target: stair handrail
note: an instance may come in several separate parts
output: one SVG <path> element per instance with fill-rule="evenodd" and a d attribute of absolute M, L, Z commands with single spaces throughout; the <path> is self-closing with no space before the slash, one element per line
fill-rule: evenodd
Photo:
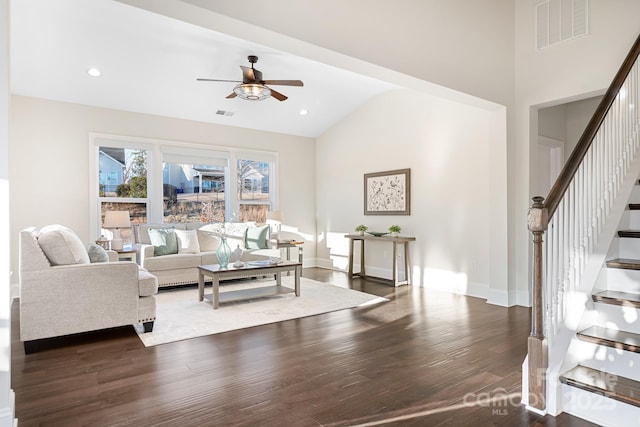
<path fill-rule="evenodd" d="M 542 202 L 543 206 L 547 211 L 547 218 L 551 218 L 555 212 L 570 183 L 583 160 L 594 139 L 596 134 L 617 96 L 634 64 L 640 55 L 640 35 L 639 35 L 626 57 L 622 65 L 618 71 L 587 125 L 583 133 L 562 169 L 550 191 L 546 199 Z"/>
<path fill-rule="evenodd" d="M 531 332 L 528 339 L 528 398 L 529 406 L 544 412 L 546 405 L 546 378 L 548 367 L 548 355 L 547 341 L 544 334 L 543 277 L 543 236 L 549 224 L 581 166 L 611 108 L 640 56 L 640 34 L 632 46 L 572 152 L 552 187 L 546 199 L 539 196 L 533 197 L 533 202 L 529 210 L 527 222 L 533 238 L 532 293 Z"/>

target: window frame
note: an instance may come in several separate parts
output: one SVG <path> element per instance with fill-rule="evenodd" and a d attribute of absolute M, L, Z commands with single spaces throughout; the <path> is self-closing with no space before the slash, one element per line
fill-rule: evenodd
<path fill-rule="evenodd" d="M 234 212 L 240 213 L 240 204 L 249 205 L 268 205 L 268 211 L 272 211 L 277 210 L 278 192 L 277 178 L 279 153 L 273 152 L 243 150 L 238 150 L 234 155 L 231 174 L 234 177 L 233 182 L 236 187 L 233 192 L 234 196 Z M 269 197 L 266 204 L 264 200 L 240 200 L 237 187 L 238 181 L 238 160 L 244 160 L 260 162 L 265 162 L 269 164 L 269 177 L 268 181 L 269 189 Z"/>
<path fill-rule="evenodd" d="M 90 215 L 90 229 L 97 239 L 100 235 L 101 226 L 100 207 L 103 202 L 147 203 L 147 222 L 154 224 L 163 223 L 163 165 L 166 158 L 173 156 L 174 159 L 182 155 L 191 160 L 201 155 L 207 158 L 226 159 L 227 163 L 225 170 L 225 221 L 236 221 L 240 206 L 240 201 L 237 196 L 237 159 L 269 162 L 269 194 L 268 203 L 271 210 L 278 210 L 278 189 L 279 185 L 278 172 L 279 153 L 274 151 L 243 149 L 225 146 L 208 145 L 166 140 L 98 133 L 91 132 L 89 136 L 90 153 L 89 157 Z M 99 197 L 99 150 L 100 146 L 147 150 L 147 198 Z M 264 201 L 243 201 L 243 204 L 264 204 Z"/>

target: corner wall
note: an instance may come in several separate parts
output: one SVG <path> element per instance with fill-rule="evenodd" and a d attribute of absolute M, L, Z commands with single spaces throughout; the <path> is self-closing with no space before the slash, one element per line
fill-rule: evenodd
<path fill-rule="evenodd" d="M 372 231 L 385 231 L 392 224 L 401 224 L 403 235 L 415 236 L 417 240 L 410 245 L 414 284 L 486 298 L 492 295 L 495 303 L 510 305 L 507 286 L 506 239 L 506 222 L 502 223 L 502 240 L 498 229 L 492 248 L 491 211 L 501 211 L 506 220 L 506 165 L 498 158 L 498 179 L 493 174 L 492 144 L 500 138 L 494 127 L 503 128 L 502 145 L 506 144 L 504 112 L 490 111 L 425 95 L 417 97 L 414 91 L 400 90 L 381 95 L 356 111 L 316 140 L 317 168 L 318 256 L 320 265 L 331 268 L 347 269 L 348 241 L 343 235 L 353 231 L 356 225 L 364 222 Z M 363 174 L 403 168 L 411 168 L 411 216 L 364 216 Z M 382 243 L 368 242 L 367 271 L 390 279 L 392 260 L 391 247 Z M 499 263 L 491 257 L 496 254 L 503 254 Z M 502 179 L 502 188 L 495 183 Z M 496 151 L 505 153 L 504 146 Z M 495 120 L 496 113 L 503 119 Z"/>
<path fill-rule="evenodd" d="M 90 231 L 88 168 L 89 150 L 89 132 L 101 133 L 212 145 L 279 152 L 279 209 L 285 212 L 286 225 L 298 229 L 299 237 L 307 240 L 304 250 L 306 262 L 313 263 L 315 258 L 315 143 L 313 139 L 155 116 L 12 95 L 9 152 L 11 156 L 9 175 L 13 184 L 10 194 L 11 208 L 11 267 L 14 273 L 13 282 L 17 282 L 18 256 L 18 235 L 20 230 L 30 226 L 39 227 L 57 222 L 72 228 L 85 243 L 96 239 Z"/>
<path fill-rule="evenodd" d="M 9 0 L 0 0 L 0 233 L 6 237 L 10 232 L 10 207 L 9 193 L 10 189 L 9 164 L 9 117 L 10 103 L 9 48 L 10 44 L 9 29 Z M 11 388 L 11 327 L 10 312 L 11 308 L 10 289 L 10 279 L 9 253 L 11 248 L 9 240 L 5 237 L 0 240 L 0 350 L 0 426 L 14 426 L 14 394 Z"/>

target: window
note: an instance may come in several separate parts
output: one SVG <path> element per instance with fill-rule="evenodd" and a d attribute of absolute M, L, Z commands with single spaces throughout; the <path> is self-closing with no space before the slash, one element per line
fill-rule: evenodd
<path fill-rule="evenodd" d="M 200 165 L 169 163 L 163 163 L 163 221 L 172 223 L 181 222 L 222 222 L 225 217 L 225 168 L 205 165 Z"/>
<path fill-rule="evenodd" d="M 170 222 L 202 222 L 245 221 L 266 222 L 266 212 L 275 205 L 277 188 L 274 180 L 278 157 L 276 153 L 192 144 L 99 134 L 90 134 L 93 150 L 90 159 L 91 187 L 91 227 L 99 238 L 105 212 L 109 210 L 129 210 L 132 224 Z M 122 229 L 125 244 L 129 241 Z"/>
<path fill-rule="evenodd" d="M 237 159 L 237 168 L 238 192 L 237 197 L 240 221 L 254 221 L 260 223 L 266 223 L 266 212 L 269 211 L 272 204 L 272 195 L 269 190 L 270 186 L 271 172 L 273 168 L 272 162 L 255 160 Z"/>
<path fill-rule="evenodd" d="M 103 224 L 106 211 L 111 210 L 128 211 L 132 224 L 139 224 L 147 222 L 148 203 L 147 166 L 148 150 L 134 147 L 99 145 L 98 150 L 98 173 L 99 183 L 98 198 L 100 215 L 99 226 Z M 131 229 L 122 229 L 121 234 L 125 244 L 131 243 Z"/>

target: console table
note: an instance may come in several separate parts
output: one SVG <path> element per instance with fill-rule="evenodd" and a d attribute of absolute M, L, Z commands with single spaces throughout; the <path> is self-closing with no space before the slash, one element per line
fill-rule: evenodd
<path fill-rule="evenodd" d="M 409 246 L 409 242 L 417 240 L 415 237 L 401 236 L 384 236 L 378 237 L 371 235 L 348 234 L 344 236 L 350 240 L 349 259 L 349 277 L 357 276 L 367 278 L 392 282 L 393 286 L 407 285 L 410 284 Z M 392 278 L 391 280 L 384 278 L 366 275 L 365 266 L 365 241 L 390 242 L 393 246 L 393 257 Z M 354 274 L 354 246 L 356 241 L 360 241 L 360 271 Z M 402 267 L 404 270 L 404 280 L 400 280 L 399 273 L 401 266 L 398 257 L 398 247 L 400 244 L 403 248 L 403 256 L 404 260 Z"/>

